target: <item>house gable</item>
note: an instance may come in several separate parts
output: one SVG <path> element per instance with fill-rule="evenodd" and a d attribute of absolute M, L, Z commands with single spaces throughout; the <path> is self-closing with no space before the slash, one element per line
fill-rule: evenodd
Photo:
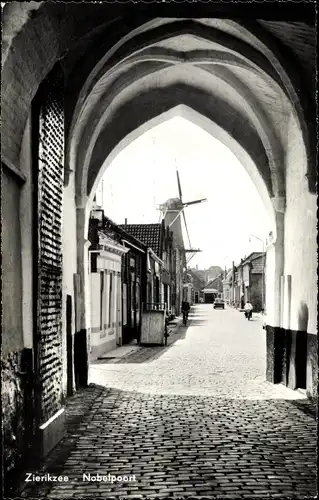
<path fill-rule="evenodd" d="M 161 238 L 161 224 L 129 224 L 125 225 L 119 225 L 119 228 L 139 241 L 149 248 L 151 248 L 158 257 L 162 259 Z"/>

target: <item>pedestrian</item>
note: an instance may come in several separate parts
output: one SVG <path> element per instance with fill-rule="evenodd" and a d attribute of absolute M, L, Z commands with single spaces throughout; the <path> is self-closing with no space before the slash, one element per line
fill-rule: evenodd
<path fill-rule="evenodd" d="M 182 301 L 182 306 L 181 308 L 183 316 L 183 322 L 186 326 L 186 324 L 188 318 L 188 314 L 190 309 L 190 305 L 189 302 L 185 301 Z"/>
<path fill-rule="evenodd" d="M 251 303 L 250 303 L 248 299 L 244 307 L 245 315 L 246 318 L 250 319 L 252 317 L 252 313 L 253 307 Z"/>

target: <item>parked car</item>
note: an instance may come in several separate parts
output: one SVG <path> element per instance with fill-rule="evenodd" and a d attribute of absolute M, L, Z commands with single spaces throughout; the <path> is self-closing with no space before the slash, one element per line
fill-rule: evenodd
<path fill-rule="evenodd" d="M 216 298 L 214 302 L 214 309 L 220 308 L 224 309 L 225 307 L 224 301 L 222 299 L 218 298 Z"/>

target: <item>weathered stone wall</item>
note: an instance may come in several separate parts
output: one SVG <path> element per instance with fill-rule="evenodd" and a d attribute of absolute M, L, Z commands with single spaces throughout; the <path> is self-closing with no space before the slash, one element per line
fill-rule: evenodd
<path fill-rule="evenodd" d="M 285 252 L 284 275 L 291 275 L 291 305 L 290 330 L 303 330 L 313 334 L 317 334 L 317 217 L 317 203 L 316 196 L 308 192 L 307 167 L 306 154 L 300 131 L 293 116 L 290 117 L 288 130 L 286 164 L 286 191 L 285 234 Z M 300 327 L 300 321 L 307 323 Z M 302 320 L 302 315 L 307 321 Z"/>
<path fill-rule="evenodd" d="M 284 267 L 280 274 L 285 277 L 291 276 L 291 290 L 287 304 L 281 312 L 280 329 L 275 320 L 273 324 L 267 321 L 267 380 L 287 384 L 291 389 L 306 388 L 308 396 L 315 397 L 317 393 L 317 278 L 317 256 L 316 199 L 315 195 L 309 192 L 307 173 L 308 169 L 306 153 L 300 129 L 292 113 L 288 125 L 287 141 L 285 146 L 286 154 L 285 160 L 286 172 L 286 208 L 284 216 Z M 271 276 L 268 272 L 268 268 L 273 264 L 271 249 L 267 249 L 267 294 L 266 299 L 269 303 L 269 298 Z M 281 301 L 282 297 L 275 293 L 275 303 Z"/>
<path fill-rule="evenodd" d="M 307 334 L 307 365 L 306 369 L 307 387 L 307 393 L 308 397 L 314 398 L 318 397 L 318 339 L 317 335 Z"/>
<path fill-rule="evenodd" d="M 21 267 L 21 245 L 19 212 L 20 208 L 20 192 L 19 179 L 15 177 L 7 167 L 2 164 L 2 194 L 1 201 L 2 221 L 3 225 L 2 230 L 2 325 L 3 329 L 2 348 L 3 355 L 5 356 L 9 353 L 23 348 L 22 321 L 22 309 L 21 305 L 22 295 L 21 290 L 22 286 Z"/>
<path fill-rule="evenodd" d="M 284 278 L 291 277 L 291 291 L 283 293 L 281 297 L 277 296 L 277 302 L 285 299 L 281 306 L 281 328 L 267 325 L 267 380 L 275 382 L 281 382 L 292 389 L 301 388 L 306 389 L 309 397 L 317 397 L 317 364 L 318 360 L 317 343 L 317 260 L 316 196 L 310 193 L 307 176 L 308 167 L 306 153 L 301 133 L 294 116 L 291 114 L 288 126 L 287 142 L 285 146 L 286 152 L 286 200 L 284 240 L 284 267 L 281 273 Z M 267 250 L 267 265 L 271 254 Z"/>
<path fill-rule="evenodd" d="M 25 432 L 24 409 L 24 402 L 22 382 L 18 374 L 20 367 L 20 353 L 16 352 L 12 352 L 2 357 L 1 361 L 2 367 L 2 419 L 4 471 L 5 471 L 5 490 L 10 492 L 10 488 L 13 484 L 13 474 L 20 468 L 25 445 L 24 438 Z"/>
<path fill-rule="evenodd" d="M 14 176 L 6 166 L 2 164 L 2 193 L 1 202 L 3 229 L 2 234 L 2 354 L 1 358 L 2 370 L 2 428 L 3 434 L 5 482 L 19 464 L 21 459 L 24 443 L 23 389 L 18 374 L 20 367 L 20 357 L 23 347 L 22 319 L 21 272 L 21 251 L 19 209 L 19 202 L 20 192 L 19 179 Z"/>
<path fill-rule="evenodd" d="M 64 186 L 63 201 L 63 212 L 62 237 L 62 245 L 64 250 L 63 255 L 63 279 L 62 300 L 63 304 L 62 315 L 62 349 L 63 371 L 63 394 L 66 395 L 68 382 L 67 378 L 68 369 L 67 365 L 68 363 L 66 354 L 67 352 L 67 337 L 66 339 L 67 322 L 66 299 L 68 295 L 71 297 L 72 307 L 71 326 L 72 343 L 74 346 L 74 337 L 76 328 L 75 321 L 75 306 L 74 283 L 74 277 L 77 271 L 77 247 L 76 224 L 76 212 L 74 186 L 74 176 L 72 173 L 68 186 Z M 69 362 L 74 359 L 74 353 L 72 353 L 72 358 Z"/>

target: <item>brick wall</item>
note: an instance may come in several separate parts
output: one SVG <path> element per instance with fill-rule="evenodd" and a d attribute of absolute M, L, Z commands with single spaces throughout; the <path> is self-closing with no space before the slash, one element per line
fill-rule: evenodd
<path fill-rule="evenodd" d="M 35 125 L 38 125 L 38 172 L 37 195 L 38 200 L 37 215 L 38 232 L 37 259 L 37 271 L 38 275 L 37 286 L 37 336 L 36 359 L 38 390 L 39 394 L 37 408 L 41 423 L 45 422 L 60 409 L 63 395 L 62 373 L 63 369 L 62 360 L 62 217 L 63 171 L 64 127 L 63 94 L 63 77 L 59 69 L 55 68 L 43 84 L 39 92 L 34 110 L 35 118 Z"/>

